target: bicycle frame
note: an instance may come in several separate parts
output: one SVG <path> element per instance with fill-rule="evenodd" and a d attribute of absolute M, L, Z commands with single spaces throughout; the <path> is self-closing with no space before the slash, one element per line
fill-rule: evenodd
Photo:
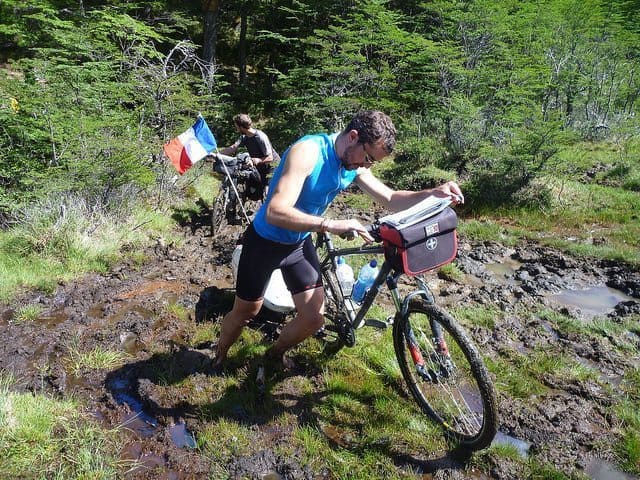
<path fill-rule="evenodd" d="M 404 315 L 412 298 L 419 296 L 426 302 L 430 304 L 435 303 L 434 297 L 429 288 L 420 276 L 414 277 L 418 284 L 418 288 L 401 299 L 398 289 L 398 280 L 403 273 L 393 271 L 391 266 L 385 259 L 372 286 L 366 294 L 356 314 L 346 306 L 346 302 L 351 302 L 350 298 L 345 298 L 340 285 L 335 285 L 340 291 L 332 293 L 337 299 L 352 328 L 356 329 L 362 326 L 366 315 L 373 304 L 382 286 L 386 282 L 394 303 L 397 315 Z M 330 269 L 335 272 L 337 265 L 337 257 L 346 257 L 355 255 L 384 254 L 384 248 L 381 244 L 373 245 L 366 245 L 358 247 L 336 248 L 333 243 L 331 236 L 327 233 L 318 233 L 315 249 L 322 251 L 324 246 L 327 253 L 325 258 L 320 258 L 321 267 L 323 271 Z M 439 326 L 433 325 L 435 335 L 439 330 Z M 324 285 L 333 291 L 334 285 Z"/>

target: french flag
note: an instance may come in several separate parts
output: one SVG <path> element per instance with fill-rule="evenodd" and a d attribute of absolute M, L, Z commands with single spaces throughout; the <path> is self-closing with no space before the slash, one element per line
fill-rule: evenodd
<path fill-rule="evenodd" d="M 191 166 L 217 148 L 217 143 L 204 118 L 200 115 L 194 125 L 186 131 L 170 141 L 163 147 L 165 155 L 169 158 L 174 166 L 181 175 L 185 173 Z"/>

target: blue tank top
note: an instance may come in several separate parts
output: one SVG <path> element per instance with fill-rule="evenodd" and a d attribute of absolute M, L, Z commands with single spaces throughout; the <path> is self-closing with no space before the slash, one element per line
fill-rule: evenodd
<path fill-rule="evenodd" d="M 313 141 L 318 145 L 319 151 L 313 171 L 306 178 L 295 207 L 305 213 L 318 216 L 322 215 L 337 194 L 348 187 L 354 180 L 357 174 L 356 170 L 345 170 L 335 150 L 334 143 L 338 134 L 329 135 L 325 134 L 316 134 L 303 137 L 298 141 Z M 282 160 L 276 169 L 271 180 L 267 198 L 257 213 L 253 222 L 255 229 L 260 236 L 272 241 L 288 244 L 294 244 L 302 242 L 311 232 L 297 232 L 278 227 L 267 222 L 266 217 L 266 210 L 277 183 L 281 176 L 288 158 L 289 148 L 283 155 Z"/>

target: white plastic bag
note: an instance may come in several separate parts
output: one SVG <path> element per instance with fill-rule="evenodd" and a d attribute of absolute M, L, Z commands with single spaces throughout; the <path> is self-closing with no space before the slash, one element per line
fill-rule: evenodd
<path fill-rule="evenodd" d="M 282 276 L 280 269 L 276 269 L 272 274 L 264 296 L 264 305 L 271 310 L 282 313 L 287 313 L 295 309 L 293 300 Z M 231 263 L 234 281 L 235 282 L 237 277 L 237 273 L 240 256 L 242 249 L 242 245 L 237 245 L 233 253 Z"/>

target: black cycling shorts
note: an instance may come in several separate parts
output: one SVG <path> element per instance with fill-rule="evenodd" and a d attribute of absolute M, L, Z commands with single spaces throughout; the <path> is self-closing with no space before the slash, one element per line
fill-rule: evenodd
<path fill-rule="evenodd" d="M 259 235 L 251 224 L 244 234 L 242 243 L 243 247 L 239 262 L 236 286 L 236 295 L 241 299 L 247 301 L 254 301 L 262 299 L 272 272 L 277 268 L 281 269 L 284 281 L 292 295 L 322 286 L 322 278 L 320 264 L 310 235 L 300 243 L 292 245 L 275 242 L 265 239 Z"/>

